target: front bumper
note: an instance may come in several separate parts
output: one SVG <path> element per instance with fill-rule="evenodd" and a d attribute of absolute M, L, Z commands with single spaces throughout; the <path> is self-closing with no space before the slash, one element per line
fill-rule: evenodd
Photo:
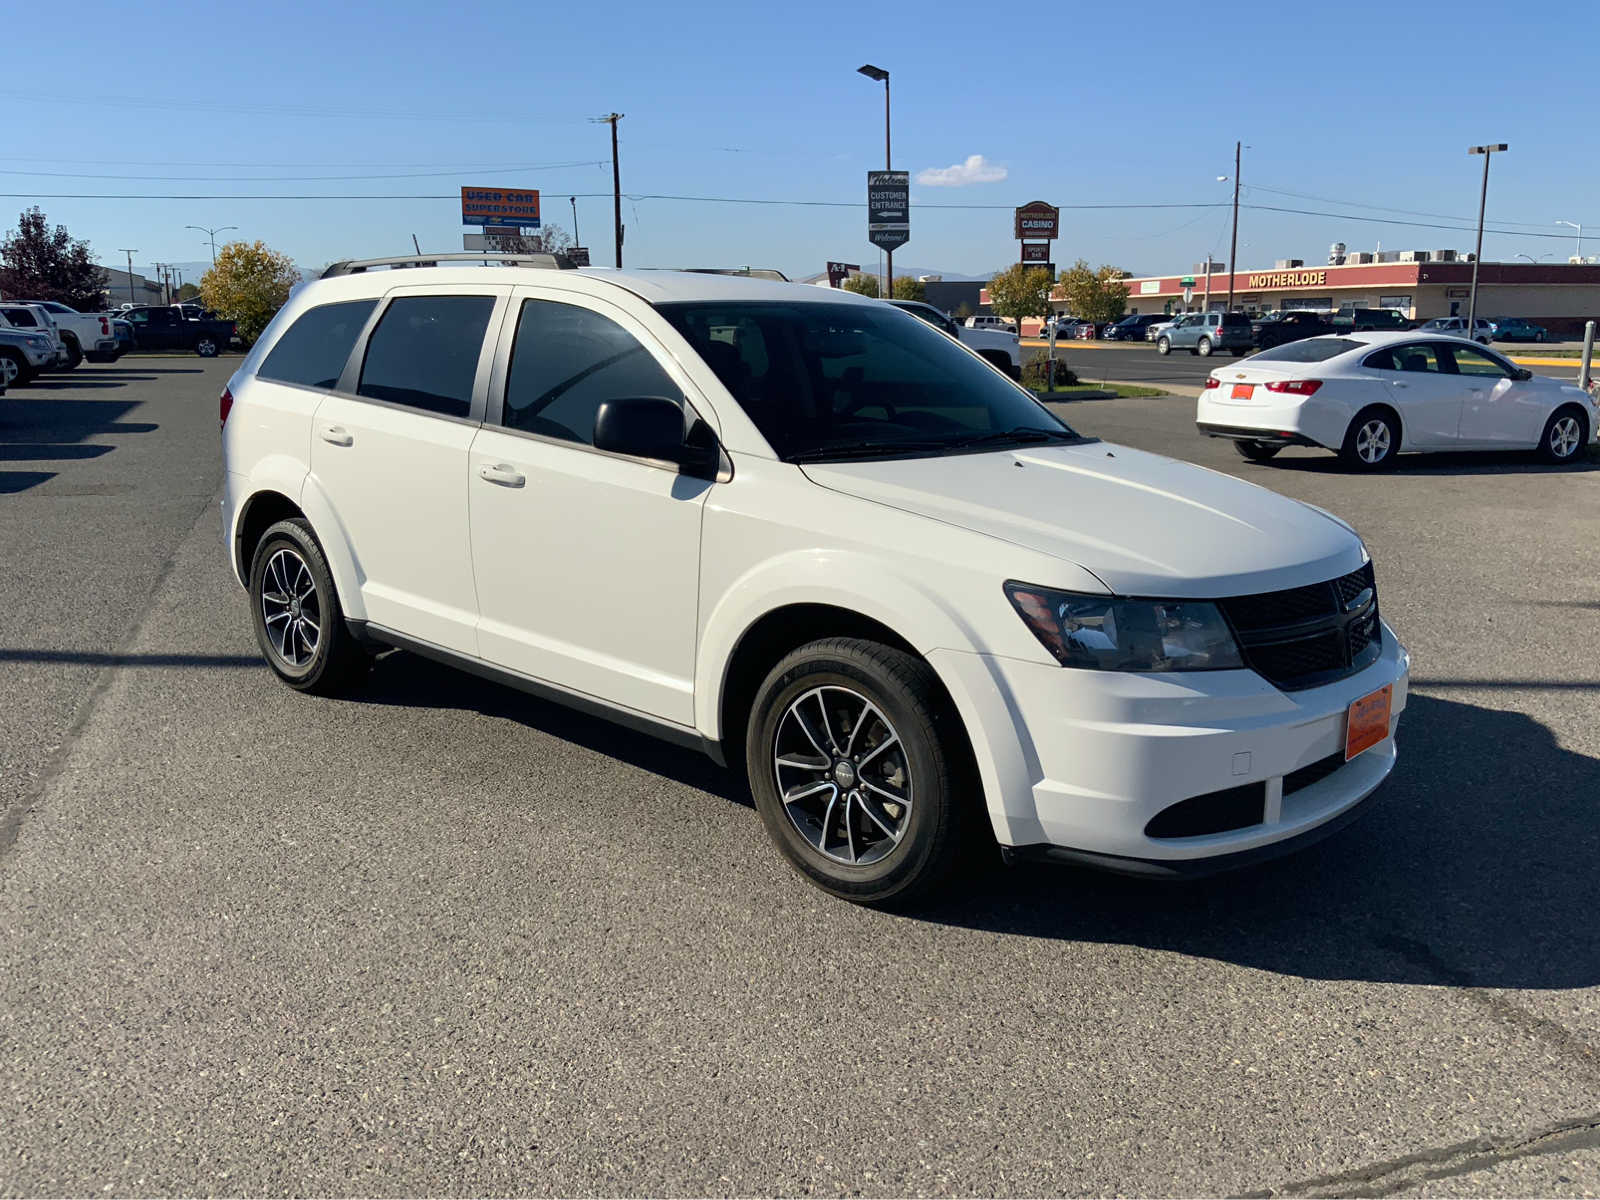
<path fill-rule="evenodd" d="M 1074 859 L 1146 874 L 1182 874 L 1242 863 L 1284 849 L 1348 815 L 1384 781 L 1396 761 L 1395 731 L 1408 694 L 1409 657 L 1385 625 L 1383 652 L 1374 664 L 1334 684 L 1284 693 L 1250 670 L 1157 674 L 1084 671 L 987 655 L 937 651 L 936 669 L 955 672 L 963 695 L 981 698 L 968 717 L 987 780 L 998 786 L 988 800 L 1000 842 L 1018 855 Z M 1261 795 L 1261 821 L 1197 836 L 1151 837 L 1145 830 L 1151 820 L 1181 801 L 1221 793 Z M 1350 703 L 1387 685 L 1393 687 L 1390 732 L 1382 742 L 1347 762 L 1342 758 Z"/>

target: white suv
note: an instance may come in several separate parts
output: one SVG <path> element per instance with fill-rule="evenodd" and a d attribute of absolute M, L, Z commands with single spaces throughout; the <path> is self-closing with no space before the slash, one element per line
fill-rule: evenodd
<path fill-rule="evenodd" d="M 321 692 L 356 684 L 374 648 L 400 647 L 687 744 L 743 769 L 768 832 L 791 861 L 825 890 L 862 902 L 902 901 L 935 887 L 964 848 L 998 842 L 1008 857 L 1056 858 L 1142 874 L 1188 874 L 1270 857 L 1343 824 L 1393 768 L 1395 722 L 1406 701 L 1409 658 L 1379 617 L 1372 567 L 1360 537 L 1333 516 L 1230 477 L 1076 434 L 999 371 L 929 325 L 886 304 L 812 287 L 706 274 L 445 264 L 343 263 L 295 293 L 221 396 L 225 540 L 267 662 L 290 687 Z"/>

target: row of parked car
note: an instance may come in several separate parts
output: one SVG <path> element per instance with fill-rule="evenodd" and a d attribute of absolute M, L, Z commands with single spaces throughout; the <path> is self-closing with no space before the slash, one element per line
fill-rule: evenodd
<path fill-rule="evenodd" d="M 111 312 L 84 314 L 60 302 L 44 300 L 0 300 L 0 392 L 11 386 L 24 386 L 44 371 L 72 371 L 83 362 L 112 363 L 130 350 L 181 350 L 212 358 L 238 338 L 236 325 L 192 305 L 130 306 Z"/>

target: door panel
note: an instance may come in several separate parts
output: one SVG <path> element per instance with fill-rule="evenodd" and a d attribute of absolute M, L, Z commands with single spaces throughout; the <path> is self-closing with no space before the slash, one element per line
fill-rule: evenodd
<path fill-rule="evenodd" d="M 1437 449 L 1455 445 L 1458 435 L 1465 390 L 1460 377 L 1443 372 L 1449 364 L 1434 344 L 1412 343 L 1391 348 L 1393 366 L 1377 370 L 1386 382 L 1390 397 L 1402 421 L 1402 448 Z M 1374 367 L 1376 355 L 1366 361 Z"/>
<path fill-rule="evenodd" d="M 334 393 L 321 402 L 312 423 L 311 459 L 313 477 L 330 498 L 350 544 L 368 620 L 461 653 L 476 654 L 476 598 L 468 534 L 466 461 L 477 425 Z"/>
<path fill-rule="evenodd" d="M 1460 379 L 1466 388 L 1460 434 L 1462 443 L 1488 447 L 1525 447 L 1537 445 L 1550 409 L 1543 390 L 1537 383 L 1509 378 L 1503 365 L 1488 354 L 1466 347 L 1451 347 Z"/>

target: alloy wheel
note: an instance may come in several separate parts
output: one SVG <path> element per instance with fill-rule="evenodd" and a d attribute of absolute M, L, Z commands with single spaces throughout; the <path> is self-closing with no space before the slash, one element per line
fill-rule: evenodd
<path fill-rule="evenodd" d="M 1549 442 L 1551 452 L 1554 457 L 1561 459 L 1569 458 L 1576 450 L 1581 440 L 1582 432 L 1578 418 L 1569 415 L 1559 419 L 1552 425 Z"/>
<path fill-rule="evenodd" d="M 19 369 L 15 361 L 8 357 L 0 356 L 0 378 L 7 387 L 14 385 L 20 373 Z"/>
<path fill-rule="evenodd" d="M 778 794 L 791 823 L 813 848 L 835 862 L 856 866 L 872 865 L 893 852 L 908 831 L 913 799 L 913 784 L 903 742 L 881 710 L 858 692 L 842 686 L 827 685 L 808 690 L 790 704 L 779 723 L 772 753 Z"/>
<path fill-rule="evenodd" d="M 285 665 L 298 670 L 312 663 L 320 644 L 323 614 L 314 579 L 309 567 L 298 551 L 285 547 L 273 553 L 262 578 L 261 606 L 266 630 L 274 652 Z"/>
<path fill-rule="evenodd" d="M 1358 456 L 1366 463 L 1370 465 L 1378 463 L 1389 453 L 1391 442 L 1391 434 L 1386 422 L 1374 418 L 1365 423 L 1358 432 L 1355 446 Z"/>

